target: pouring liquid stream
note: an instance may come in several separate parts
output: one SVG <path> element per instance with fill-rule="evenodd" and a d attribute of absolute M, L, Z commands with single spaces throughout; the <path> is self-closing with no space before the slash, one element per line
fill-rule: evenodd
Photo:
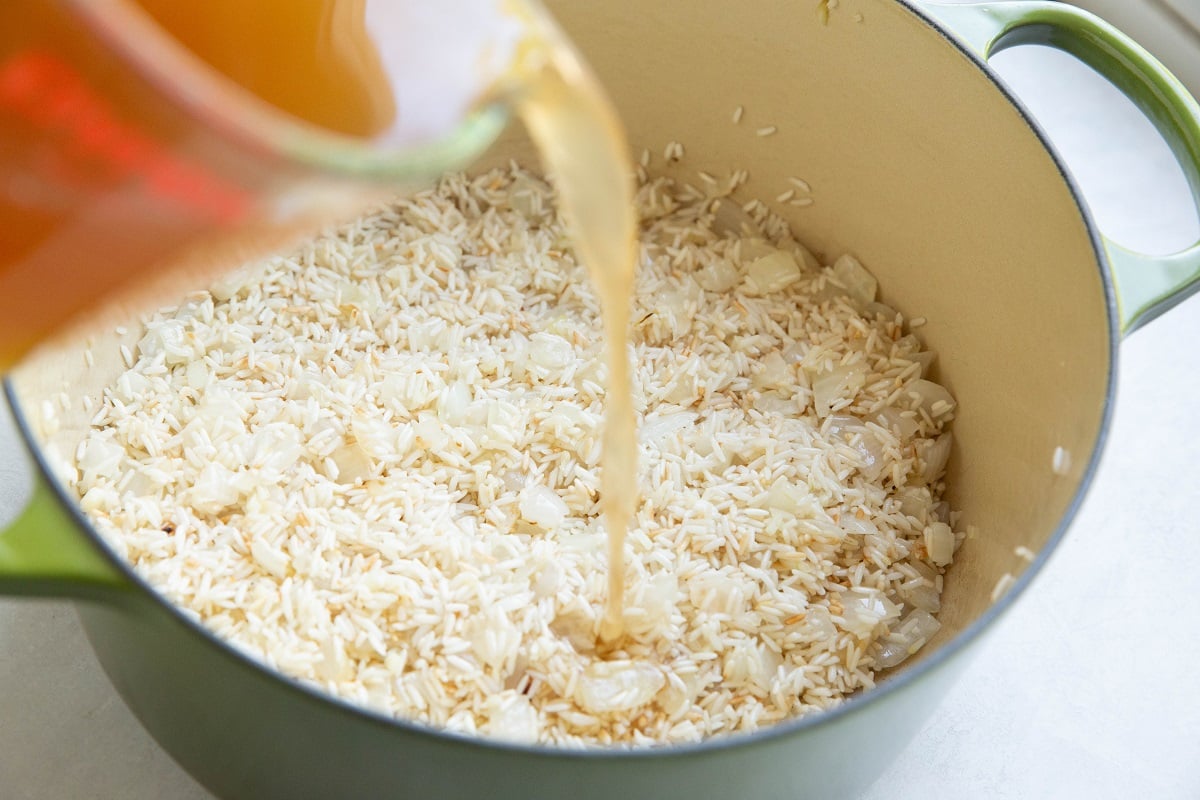
<path fill-rule="evenodd" d="M 606 602 L 599 632 L 601 644 L 612 645 L 623 635 L 624 539 L 636 498 L 637 439 L 628 351 L 630 306 L 637 260 L 637 226 L 627 144 L 622 126 L 598 83 L 565 43 L 551 43 L 547 63 L 518 99 L 517 109 L 556 183 L 561 205 L 580 257 L 587 267 L 600 302 L 608 379 L 602 449 L 601 498 L 608 543 L 608 576 Z"/>

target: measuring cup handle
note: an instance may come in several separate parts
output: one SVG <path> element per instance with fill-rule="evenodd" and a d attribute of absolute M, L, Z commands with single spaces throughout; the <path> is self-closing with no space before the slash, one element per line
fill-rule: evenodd
<path fill-rule="evenodd" d="M 1149 118 L 1170 146 L 1187 179 L 1195 203 L 1200 207 L 1200 106 L 1183 85 L 1158 60 L 1130 38 L 1091 13 L 1060 2 L 1023 0 L 962 5 L 919 1 L 916 7 L 947 29 L 983 60 L 1006 48 L 1024 44 L 1041 44 L 1072 54 L 1111 82 Z M 1129 333 L 1200 290 L 1200 243 L 1166 256 L 1153 256 L 1129 250 L 1103 237 L 1116 293 L 1121 333 Z"/>
<path fill-rule="evenodd" d="M 81 524 L 72 514 L 41 471 L 36 471 L 32 495 L 17 518 L 6 528 L 0 531 L 0 595 L 68 597 L 82 599 L 112 599 L 129 588 L 129 582 L 100 547 L 81 530 Z M 6 392 L 11 400 L 11 385 L 6 385 Z"/>

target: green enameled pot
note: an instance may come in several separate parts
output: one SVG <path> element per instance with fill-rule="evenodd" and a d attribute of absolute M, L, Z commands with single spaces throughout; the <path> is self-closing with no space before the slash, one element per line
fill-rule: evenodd
<path fill-rule="evenodd" d="M 946 581 L 942 631 L 921 658 L 835 710 L 761 731 L 693 745 L 634 751 L 568 752 L 479 741 L 381 717 L 292 682 L 244 658 L 173 607 L 108 551 L 47 466 L 47 449 L 70 454 L 88 424 L 81 413 L 48 430 L 40 416 L 42 401 L 59 393 L 95 396 L 120 368 L 119 346 L 139 336 L 129 311 L 113 308 L 35 354 L 9 379 L 8 391 L 42 471 L 32 503 L 0 539 L 0 593 L 73 597 L 96 653 L 116 688 L 153 736 L 201 783 L 226 798 L 572 798 L 843 797 L 870 783 L 919 729 L 989 629 L 1031 581 L 1068 528 L 1100 458 L 1112 407 L 1119 337 L 1194 291 L 1200 270 L 1200 247 L 1156 259 L 1117 248 L 1097 231 L 1070 177 L 1037 126 L 986 65 L 988 55 L 1008 45 L 1036 42 L 1068 50 L 1111 79 L 1156 123 L 1175 151 L 1195 192 L 1200 186 L 1200 108 L 1158 62 L 1114 29 L 1085 12 L 1052 2 L 1014 2 L 967 6 L 892 0 L 759 0 L 748 5 L 716 0 L 564 0 L 551 8 L 594 65 L 619 105 L 636 149 L 660 153 L 670 140 L 686 143 L 687 159 L 667 169 L 683 177 L 748 168 L 744 197 L 774 198 L 798 175 L 813 185 L 814 205 L 777 207 L 811 248 L 826 256 L 852 251 L 878 275 L 887 303 L 930 320 L 920 333 L 939 354 L 940 378 L 960 400 L 949 479 L 953 502 L 980 534 L 965 543 Z M 519 129 L 509 128 L 479 165 L 535 157 Z M 992 597 L 1004 575 L 1016 577 L 1007 593 Z M 1053 469 L 1058 448 L 1069 454 L 1067 469 Z M 82 354 L 87 338 L 97 361 L 88 369 Z M 1020 545 L 1037 554 L 1030 564 L 1013 552 Z M 763 125 L 778 126 L 773 137 L 753 135 Z M 740 104 L 747 118 L 735 126 L 730 115 Z M 124 339 L 111 331 L 122 320 L 130 328 Z"/>

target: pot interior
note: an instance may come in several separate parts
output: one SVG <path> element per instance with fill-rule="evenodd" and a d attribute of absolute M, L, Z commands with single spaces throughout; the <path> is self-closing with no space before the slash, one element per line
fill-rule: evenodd
<path fill-rule="evenodd" d="M 939 353 L 934 375 L 958 397 L 948 497 L 978 534 L 963 545 L 947 577 L 939 637 L 922 652 L 925 659 L 993 606 L 996 583 L 1029 567 L 1016 548 L 1039 552 L 1068 514 L 1103 431 L 1112 363 L 1108 303 L 1091 233 L 1071 188 L 1037 134 L 984 70 L 904 4 L 887 0 L 841 0 L 823 24 L 812 3 L 765 0 L 749 15 L 721 0 L 697 0 L 686 7 L 664 0 L 569 3 L 549 3 L 617 100 L 637 154 L 645 147 L 655 156 L 650 171 L 693 181 L 700 169 L 719 176 L 741 167 L 751 176 L 737 196 L 761 199 L 790 221 L 797 237 L 828 263 L 845 251 L 856 255 L 879 279 L 883 302 L 929 322 L 916 333 Z M 154 301 L 177 301 L 186 288 L 198 288 L 196 270 L 164 269 L 164 279 L 124 303 L 108 307 L 33 354 L 15 375 L 23 413 L 38 429 L 44 403 L 64 391 L 74 401 L 51 431 L 43 427 L 43 446 L 65 457 L 73 453 L 89 423 L 78 398 L 96 396 L 123 369 L 119 350 L 141 336 L 136 314 Z M 482 169 L 512 159 L 536 164 L 536 156 L 519 128 L 512 125 L 478 166 Z M 241 261 L 240 244 L 220 241 L 179 257 L 203 273 Z M 807 208 L 774 203 L 794 175 L 809 182 L 816 202 Z M 666 166 L 660 154 L 675 139 L 687 147 L 684 160 Z M 1056 449 L 1069 453 L 1069 465 L 1055 473 Z M 745 109 L 740 125 L 730 119 L 738 105 Z M 755 135 L 763 126 L 777 126 L 774 136 Z M 95 366 L 84 363 L 87 346 Z"/>

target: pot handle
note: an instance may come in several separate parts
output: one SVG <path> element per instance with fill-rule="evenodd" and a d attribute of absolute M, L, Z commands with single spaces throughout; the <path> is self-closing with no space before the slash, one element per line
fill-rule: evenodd
<path fill-rule="evenodd" d="M 1200 106 L 1187 90 L 1157 59 L 1119 30 L 1090 13 L 1065 3 L 1040 0 L 1016 0 L 964 5 L 931 2 L 919 2 L 917 6 L 984 59 L 1013 45 L 1036 44 L 1050 46 L 1075 56 L 1115 85 L 1151 120 L 1171 148 L 1185 174 L 1195 202 L 1200 206 Z M 1171 255 L 1155 256 L 1134 252 L 1103 236 L 1116 293 L 1121 333 L 1128 333 L 1165 312 L 1200 289 L 1200 242 Z"/>
<path fill-rule="evenodd" d="M 77 521 L 41 471 L 36 471 L 31 497 L 14 521 L 0 531 L 0 595 L 57 597 L 113 600 L 131 585 L 98 545 L 83 534 Z"/>

